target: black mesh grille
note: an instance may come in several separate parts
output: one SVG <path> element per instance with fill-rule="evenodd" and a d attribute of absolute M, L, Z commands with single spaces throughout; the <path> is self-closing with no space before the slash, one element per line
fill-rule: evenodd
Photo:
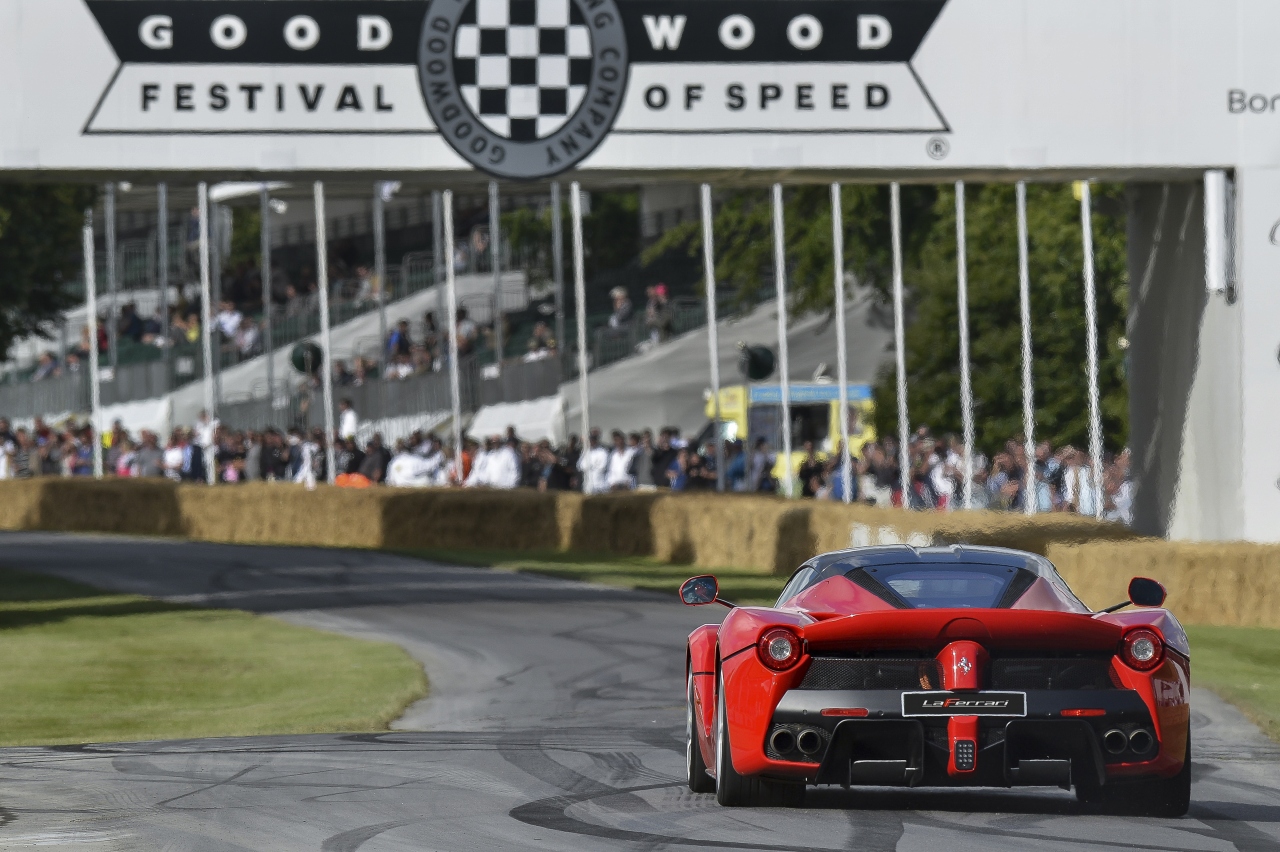
<path fill-rule="evenodd" d="M 1049 658 L 1045 659 L 997 659 L 990 662 L 990 689 L 1024 690 L 1071 689 L 1114 689 L 1110 673 L 1110 661 L 1102 659 Z"/>
<path fill-rule="evenodd" d="M 814 657 L 799 688 L 810 690 L 873 690 L 877 689 L 928 690 L 941 688 L 940 667 L 936 660 L 922 659 L 855 659 L 828 657 Z"/>

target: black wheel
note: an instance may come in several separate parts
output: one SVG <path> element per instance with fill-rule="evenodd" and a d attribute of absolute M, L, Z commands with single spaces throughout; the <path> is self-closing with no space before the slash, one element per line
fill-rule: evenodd
<path fill-rule="evenodd" d="M 717 679 L 717 710 L 715 723 L 716 741 L 716 798 L 719 805 L 731 807 L 801 807 L 804 801 L 805 787 L 804 783 L 788 783 L 741 775 L 734 769 L 730 756 L 729 734 L 726 719 L 725 701 L 722 676 Z"/>
<path fill-rule="evenodd" d="M 694 701 L 694 681 L 690 673 L 687 684 L 686 739 L 686 760 L 689 789 L 695 793 L 710 793 L 715 791 L 716 785 L 715 780 L 710 776 L 697 740 L 696 729 L 696 715 Z"/>
<path fill-rule="evenodd" d="M 1188 730 L 1186 752 L 1183 767 L 1177 775 L 1166 779 L 1156 779 L 1125 783 L 1114 783 L 1099 787 L 1095 783 L 1077 784 L 1076 791 L 1078 800 L 1083 803 L 1101 806 L 1108 813 L 1124 815 L 1175 818 L 1184 816 L 1189 809 L 1191 793 L 1191 752 L 1190 731 Z"/>
<path fill-rule="evenodd" d="M 1186 751 L 1183 766 L 1178 774 L 1168 779 L 1159 779 L 1140 782 L 1136 787 L 1133 805 L 1133 810 L 1143 815 L 1167 818 L 1183 817 L 1189 809 L 1191 796 L 1191 736 L 1188 728 Z"/>

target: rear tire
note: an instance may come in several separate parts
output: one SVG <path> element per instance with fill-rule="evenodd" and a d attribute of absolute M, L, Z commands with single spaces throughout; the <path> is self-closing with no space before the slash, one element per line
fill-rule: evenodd
<path fill-rule="evenodd" d="M 788 783 L 741 775 L 734 769 L 730 755 L 730 745 L 722 676 L 717 678 L 716 748 L 716 800 L 720 805 L 728 807 L 802 807 L 806 790 L 804 783 Z"/>
<path fill-rule="evenodd" d="M 1079 801 L 1086 804 L 1101 806 L 1106 812 L 1120 815 L 1176 818 L 1184 816 L 1189 809 L 1191 794 L 1191 737 L 1188 729 L 1186 753 L 1182 769 L 1177 775 L 1166 779 L 1154 779 L 1125 783 L 1112 783 L 1100 787 L 1095 783 L 1077 784 L 1076 793 Z"/>
<path fill-rule="evenodd" d="M 689 789 L 695 793 L 710 793 L 716 790 L 716 782 L 709 774 L 703 757 L 698 739 L 697 730 L 698 723 L 694 699 L 694 683 L 692 674 L 690 674 L 687 683 L 686 740 L 686 759 Z"/>

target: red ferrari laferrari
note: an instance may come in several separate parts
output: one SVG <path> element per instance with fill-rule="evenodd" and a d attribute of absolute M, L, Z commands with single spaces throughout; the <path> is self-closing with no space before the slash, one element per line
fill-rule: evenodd
<path fill-rule="evenodd" d="M 1074 595 L 1049 561 L 1035 554 L 999 548 L 879 546 L 818 555 L 795 571 L 773 607 L 738 607 L 720 599 L 714 576 L 692 577 L 680 590 L 686 605 L 722 604 L 732 608 L 721 624 L 700 626 L 689 637 L 687 665 L 687 765 L 690 790 L 714 793 L 725 806 L 793 806 L 802 804 L 807 785 L 1074 787 L 1079 800 L 1126 812 L 1168 816 L 1184 815 L 1190 802 L 1189 647 L 1185 631 L 1163 604 L 1165 589 L 1155 581 L 1136 577 L 1129 586 L 1130 600 L 1094 613 Z"/>

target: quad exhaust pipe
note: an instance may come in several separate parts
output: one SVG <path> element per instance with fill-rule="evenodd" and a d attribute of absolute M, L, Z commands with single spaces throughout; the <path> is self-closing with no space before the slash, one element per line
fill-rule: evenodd
<path fill-rule="evenodd" d="M 1111 729 L 1104 733 L 1102 740 L 1104 747 L 1109 754 L 1118 755 L 1124 752 L 1129 746 L 1129 738 L 1121 729 Z"/>
<path fill-rule="evenodd" d="M 1138 728 L 1127 734 L 1119 729 L 1110 729 L 1103 734 L 1102 743 L 1107 752 L 1112 755 L 1119 755 L 1127 751 L 1137 755 L 1143 755 L 1151 751 L 1155 744 L 1154 735 L 1146 729 Z"/>
<path fill-rule="evenodd" d="M 823 739 L 820 733 L 812 728 L 801 729 L 798 733 L 786 728 L 776 728 L 770 736 L 768 741 L 771 748 L 776 754 L 784 755 L 797 750 L 807 756 L 813 756 L 822 750 Z"/>
<path fill-rule="evenodd" d="M 1154 746 L 1154 739 L 1150 732 L 1143 729 L 1137 729 L 1130 734 L 1128 740 L 1129 746 L 1135 754 L 1141 755 L 1147 753 Z"/>
<path fill-rule="evenodd" d="M 770 745 L 776 754 L 785 754 L 793 750 L 796 745 L 796 739 L 794 735 L 790 730 L 783 728 L 778 728 L 770 737 Z"/>
<path fill-rule="evenodd" d="M 804 729 L 796 739 L 797 746 L 802 753 L 808 756 L 816 754 L 822 748 L 822 738 L 816 730 L 812 729 Z"/>

